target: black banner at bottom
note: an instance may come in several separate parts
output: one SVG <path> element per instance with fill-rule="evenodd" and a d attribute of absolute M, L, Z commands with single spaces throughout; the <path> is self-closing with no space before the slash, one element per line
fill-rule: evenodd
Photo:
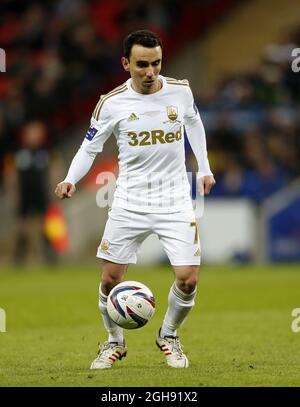
<path fill-rule="evenodd" d="M 147 405 L 147 403 L 172 403 L 181 405 L 183 403 L 198 404 L 202 404 L 206 402 L 216 402 L 218 405 L 226 402 L 237 403 L 239 404 L 247 402 L 264 402 L 273 401 L 286 403 L 289 401 L 296 402 L 300 402 L 300 387 L 291 388 L 267 387 L 262 388 L 258 387 L 249 387 L 245 388 L 233 387 L 217 387 L 199 388 L 189 387 L 179 388 L 165 387 L 155 388 L 137 387 L 139 388 L 128 387 L 124 388 L 118 387 L 102 388 L 92 387 L 72 388 L 59 387 L 53 388 L 34 387 L 4 388 L 0 388 L 0 394 L 1 406 L 12 405 L 12 403 L 16 403 L 24 405 L 42 405 L 46 404 L 55 406 L 55 404 L 60 405 L 63 401 L 68 405 L 85 405 L 89 407 L 107 407 L 113 405 L 118 406 Z"/>

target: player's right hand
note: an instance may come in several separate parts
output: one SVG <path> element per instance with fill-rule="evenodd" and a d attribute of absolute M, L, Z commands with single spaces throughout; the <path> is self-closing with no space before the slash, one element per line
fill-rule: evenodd
<path fill-rule="evenodd" d="M 72 184 L 68 182 L 60 182 L 57 186 L 55 190 L 55 194 L 61 199 L 70 198 L 72 197 L 76 190 L 75 185 Z"/>

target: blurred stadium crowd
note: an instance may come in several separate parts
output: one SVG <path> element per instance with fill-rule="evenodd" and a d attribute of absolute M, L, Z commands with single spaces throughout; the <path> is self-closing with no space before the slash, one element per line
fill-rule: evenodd
<path fill-rule="evenodd" d="M 194 1 L 187 1 L 188 6 L 182 12 L 183 4 L 177 0 L 152 1 L 151 5 L 139 0 L 112 0 L 108 2 L 101 0 L 77 0 L 31 1 L 3 0 L 0 6 L 0 46 L 7 52 L 7 73 L 0 78 L 0 140 L 1 152 L 13 149 L 18 143 L 18 132 L 26 121 L 39 118 L 48 124 L 51 134 L 51 142 L 56 141 L 63 130 L 77 123 L 89 115 L 101 92 L 105 92 L 125 78 L 119 63 L 122 52 L 122 39 L 128 32 L 145 26 L 159 34 L 165 43 L 172 44 L 165 47 L 170 53 L 181 41 L 172 41 L 179 27 L 178 18 L 180 14 L 180 24 L 184 26 L 191 15 Z M 196 24 L 195 17 L 182 37 L 182 41 L 192 33 Z M 209 13 L 211 3 L 215 5 L 222 2 L 215 0 L 204 6 L 197 6 Z"/>
<path fill-rule="evenodd" d="M 21 134 L 30 121 L 42 121 L 47 127 L 47 147 L 59 146 L 68 130 L 87 121 L 100 93 L 105 92 L 125 79 L 120 67 L 122 39 L 127 32 L 145 27 L 158 33 L 163 39 L 167 56 L 178 51 L 180 45 L 184 46 L 193 35 L 200 34 L 214 21 L 234 5 L 235 1 L 208 0 L 204 1 L 154 0 L 149 3 L 139 0 L 111 0 L 107 2 L 103 0 L 58 0 L 32 1 L 2 0 L 0 8 L 0 45 L 7 53 L 7 73 L 0 76 L 0 180 L 5 173 L 6 158 L 21 146 Z M 260 66 L 254 71 L 225 78 L 218 88 L 209 94 L 199 95 L 197 102 L 207 130 L 210 160 L 218 182 L 211 196 L 247 196 L 259 202 L 300 174 L 300 124 L 299 119 L 300 77 L 291 70 L 290 49 L 292 43 L 299 44 L 300 34 L 296 33 L 286 44 L 270 47 L 265 53 Z"/>
<path fill-rule="evenodd" d="M 212 192 L 212 196 L 244 196 L 259 202 L 286 185 L 294 178 L 300 175 L 300 122 L 299 118 L 300 98 L 300 75 L 291 69 L 291 52 L 300 42 L 300 30 L 293 34 L 289 40 L 279 44 L 270 45 L 264 50 L 260 65 L 254 70 L 225 78 L 217 89 L 209 96 L 205 95 L 199 102 L 203 108 L 209 123 L 208 139 L 210 158 L 218 183 Z"/>

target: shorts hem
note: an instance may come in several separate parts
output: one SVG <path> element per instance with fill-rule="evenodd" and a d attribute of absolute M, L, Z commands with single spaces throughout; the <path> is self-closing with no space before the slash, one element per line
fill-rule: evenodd
<path fill-rule="evenodd" d="M 194 265 L 201 265 L 201 259 L 197 260 L 190 261 L 192 260 L 186 261 L 170 261 L 170 264 L 173 266 L 183 266 L 187 265 L 185 266 Z"/>
<path fill-rule="evenodd" d="M 115 257 L 102 254 L 97 254 L 96 257 L 99 258 L 104 259 L 110 261 L 114 263 L 121 264 L 127 264 L 131 263 L 132 264 L 136 264 L 137 262 L 136 260 L 128 259 L 130 260 L 119 259 L 115 258 Z"/>

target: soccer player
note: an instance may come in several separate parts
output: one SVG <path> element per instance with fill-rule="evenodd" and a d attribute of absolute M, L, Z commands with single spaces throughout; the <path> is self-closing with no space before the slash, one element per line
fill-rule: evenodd
<path fill-rule="evenodd" d="M 91 369 L 99 369 L 110 368 L 116 360 L 121 359 L 127 354 L 127 348 L 122 329 L 111 320 L 107 311 L 107 297 L 111 289 L 123 279 L 129 263 L 136 263 L 138 250 L 141 244 L 149 234 L 156 233 L 160 240 L 174 270 L 175 280 L 170 290 L 168 300 L 168 308 L 156 339 L 157 346 L 164 352 L 167 364 L 174 368 L 187 368 L 190 363 L 182 350 L 177 331 L 193 307 L 196 294 L 200 259 L 200 243 L 185 165 L 184 127 L 198 164 L 197 183 L 201 193 L 208 194 L 215 182 L 207 157 L 205 133 L 188 81 L 169 78 L 160 75 L 162 60 L 162 46 L 160 38 L 150 31 L 142 30 L 129 34 L 124 41 L 124 55 L 122 59 L 123 68 L 130 73 L 130 77 L 126 82 L 100 98 L 94 110 L 86 136 L 72 162 L 65 180 L 57 185 L 55 192 L 62 199 L 72 197 L 75 191 L 75 185 L 89 170 L 97 153 L 101 152 L 104 144 L 111 134 L 115 135 L 119 151 L 119 174 L 114 199 L 102 240 L 98 248 L 97 257 L 103 259 L 102 274 L 99 289 L 99 307 L 109 339 L 100 347 L 97 358 L 91 363 Z"/>

